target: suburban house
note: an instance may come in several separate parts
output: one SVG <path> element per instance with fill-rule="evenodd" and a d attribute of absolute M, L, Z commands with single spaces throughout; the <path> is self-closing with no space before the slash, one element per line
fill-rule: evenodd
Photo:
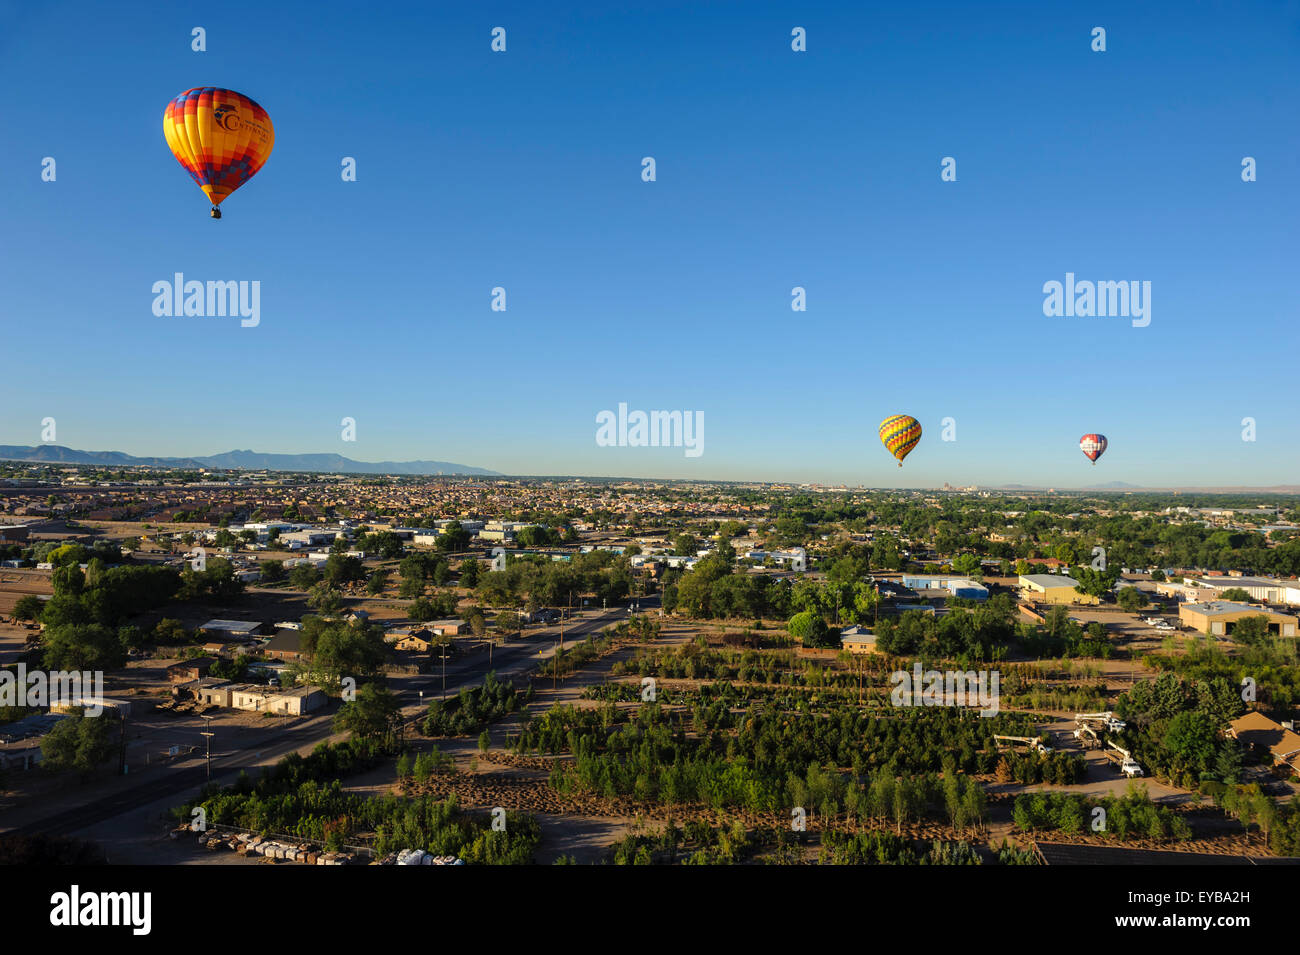
<path fill-rule="evenodd" d="M 301 647 L 302 631 L 294 629 L 284 629 L 276 632 L 261 648 L 261 653 L 269 659 L 285 661 L 295 661 L 304 658 L 305 654 Z"/>
<path fill-rule="evenodd" d="M 1246 745 L 1268 750 L 1276 761 L 1288 764 L 1300 773 L 1300 736 L 1259 712 L 1250 712 L 1230 722 L 1227 735 Z"/>
<path fill-rule="evenodd" d="M 418 652 L 430 652 L 437 642 L 437 634 L 426 627 L 402 631 L 395 631 L 388 637 L 397 639 L 392 640 L 395 649 L 403 651 Z"/>
<path fill-rule="evenodd" d="M 866 628 L 856 625 L 840 631 L 841 647 L 851 653 L 860 654 L 877 652 L 875 635 Z"/>

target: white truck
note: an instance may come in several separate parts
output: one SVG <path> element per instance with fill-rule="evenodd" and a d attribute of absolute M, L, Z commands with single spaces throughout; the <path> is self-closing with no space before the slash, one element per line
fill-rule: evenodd
<path fill-rule="evenodd" d="M 1122 732 L 1126 727 L 1125 721 L 1118 719 L 1112 711 L 1093 713 L 1076 713 L 1075 717 L 1076 725 L 1081 726 L 1094 723 L 1101 725 L 1106 731 L 1115 733 Z"/>
<path fill-rule="evenodd" d="M 1129 751 L 1112 744 L 1110 748 L 1118 754 L 1118 759 L 1120 772 L 1125 776 L 1129 778 L 1141 777 L 1145 775 L 1141 766 L 1133 759 Z M 1112 754 L 1111 758 L 1116 759 Z"/>

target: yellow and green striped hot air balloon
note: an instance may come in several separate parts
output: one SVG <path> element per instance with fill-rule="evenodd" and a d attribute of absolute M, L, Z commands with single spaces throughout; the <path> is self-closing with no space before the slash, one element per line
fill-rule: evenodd
<path fill-rule="evenodd" d="M 888 451 L 898 459 L 898 465 L 901 469 L 903 460 L 919 442 L 922 432 L 920 424 L 914 417 L 907 415 L 894 415 L 884 420 L 881 424 L 879 430 L 880 439 Z"/>

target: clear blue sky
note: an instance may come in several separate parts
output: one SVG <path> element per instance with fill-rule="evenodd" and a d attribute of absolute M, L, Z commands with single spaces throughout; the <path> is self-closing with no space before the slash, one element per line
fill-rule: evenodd
<path fill-rule="evenodd" d="M 1299 481 L 1297 215 L 1300 210 L 1300 7 L 1295 3 L 725 3 L 512 4 L 0 3 L 0 80 L 8 92 L 0 150 L 4 351 L 8 358 L 0 443 L 38 444 L 42 417 L 56 417 L 60 445 L 145 454 L 336 451 L 361 460 L 436 458 L 512 472 L 825 481 L 870 484 L 1012 483 L 1267 484 Z M 277 140 L 268 164 L 209 220 L 206 200 L 165 147 L 160 117 L 171 96 L 203 84 L 238 89 L 270 111 Z M 236 319 L 155 318 L 151 285 L 180 271 L 188 278 L 261 281 L 261 326 L 241 329 Z M 595 416 L 618 406 L 704 411 L 705 450 L 597 448 Z M 1044 317 L 1042 285 L 1069 272 L 1082 279 L 1151 281 L 1152 320 Z M 927 434 L 900 473 L 875 437 L 879 420 L 900 411 L 920 418 Z M 1076 447 L 1079 435 L 1105 432 L 1112 446 L 1094 469 Z M 808 29 L 808 53 L 790 51 L 792 27 Z M 1241 182 L 1241 157 L 1257 158 L 1258 182 Z M 956 157 L 958 182 L 939 181 L 943 156 Z M 357 158 L 358 182 L 340 180 L 341 157 Z M 790 311 L 793 286 L 807 288 L 808 312 Z M 494 26 L 507 28 L 507 53 L 488 49 Z M 208 52 L 190 51 L 192 27 L 206 27 Z M 492 287 L 507 288 L 508 311 L 489 310 Z M 641 181 L 641 157 L 656 157 L 658 182 Z M 358 441 L 340 441 L 341 417 L 357 419 Z M 1106 27 L 1108 52 L 1090 50 L 1092 27 Z M 57 159 L 57 182 L 40 181 L 42 157 Z M 957 442 L 939 440 L 945 415 L 957 419 Z M 1257 441 L 1240 440 L 1244 416 L 1257 419 Z"/>

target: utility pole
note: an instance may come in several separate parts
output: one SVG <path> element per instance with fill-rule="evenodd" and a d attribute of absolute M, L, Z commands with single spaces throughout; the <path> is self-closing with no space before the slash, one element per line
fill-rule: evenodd
<path fill-rule="evenodd" d="M 126 728 L 127 720 L 125 711 L 120 711 L 120 731 L 119 754 L 119 774 L 124 776 L 127 772 L 126 761 Z"/>
<path fill-rule="evenodd" d="M 208 731 L 204 731 L 199 734 L 206 738 L 206 769 L 208 782 L 211 782 L 211 739 L 215 734 Z"/>

